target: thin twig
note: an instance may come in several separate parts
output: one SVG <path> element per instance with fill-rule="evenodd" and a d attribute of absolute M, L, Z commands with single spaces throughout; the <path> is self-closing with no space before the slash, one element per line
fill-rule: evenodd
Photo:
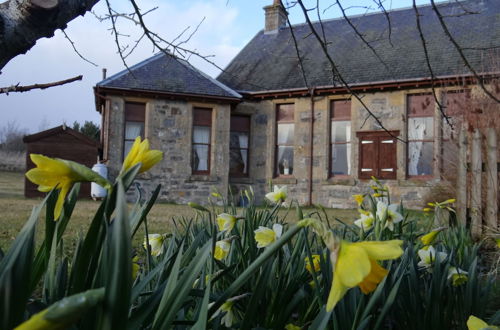
<path fill-rule="evenodd" d="M 0 94 L 7 94 L 7 95 L 12 92 L 26 92 L 35 89 L 46 89 L 52 87 L 63 85 L 74 82 L 75 81 L 82 80 L 83 77 L 84 76 L 80 75 L 75 77 L 59 81 L 48 83 L 28 85 L 26 86 L 19 86 L 19 82 L 18 84 L 7 87 L 0 88 Z"/>
<path fill-rule="evenodd" d="M 74 51 L 80 58 L 96 67 L 98 66 L 97 64 L 89 60 L 80 53 L 76 48 L 74 43 L 67 34 L 65 30 L 61 30 L 65 37 L 70 43 Z"/>

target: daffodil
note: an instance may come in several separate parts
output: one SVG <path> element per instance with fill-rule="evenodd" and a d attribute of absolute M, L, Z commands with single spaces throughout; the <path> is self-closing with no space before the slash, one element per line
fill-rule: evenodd
<path fill-rule="evenodd" d="M 214 257 L 216 259 L 220 261 L 227 257 L 227 254 L 228 256 L 230 250 L 231 244 L 230 240 L 226 239 L 227 240 L 221 240 L 216 242 Z"/>
<path fill-rule="evenodd" d="M 111 189 L 111 184 L 105 179 L 95 172 L 85 166 L 72 161 L 55 158 L 52 158 L 37 154 L 30 154 L 30 159 L 37 166 L 26 173 L 26 177 L 32 182 L 38 185 L 38 190 L 44 192 L 48 192 L 53 189 L 59 189 L 59 195 L 54 210 L 54 219 L 56 220 L 60 217 L 66 196 L 75 182 L 95 182 L 107 189 Z"/>
<path fill-rule="evenodd" d="M 500 247 L 500 238 L 496 238 L 498 239 L 495 239 L 496 245 L 499 249 Z"/>
<path fill-rule="evenodd" d="M 332 286 L 329 294 L 326 310 L 331 311 L 342 298 L 349 289 L 358 286 L 365 295 L 375 290 L 377 286 L 387 274 L 388 270 L 379 265 L 377 261 L 394 259 L 398 258 L 402 255 L 403 251 L 401 247 L 403 241 L 399 240 L 392 240 L 388 241 L 367 241 L 352 243 L 345 241 L 328 248 L 332 251 L 330 257 L 334 269 Z"/>
<path fill-rule="evenodd" d="M 419 267 L 430 269 L 433 265 L 434 261 L 441 262 L 446 259 L 447 255 L 445 252 L 438 252 L 431 246 L 430 245 L 428 249 L 421 249 L 418 251 L 418 255 L 420 259 L 418 266 Z"/>
<path fill-rule="evenodd" d="M 430 208 L 423 208 L 423 211 L 426 212 L 430 212 L 433 210 Z"/>
<path fill-rule="evenodd" d="M 374 220 L 373 216 L 372 214 L 368 212 L 368 215 L 363 213 L 361 214 L 361 218 L 357 220 L 354 221 L 354 224 L 359 227 L 363 229 L 364 231 L 368 230 L 373 226 Z"/>
<path fill-rule="evenodd" d="M 472 315 L 467 319 L 467 324 L 468 330 L 496 330 L 500 329 L 499 327 L 491 325 L 488 325 L 487 323 L 480 319 Z"/>
<path fill-rule="evenodd" d="M 163 252 L 163 244 L 166 237 L 166 235 L 156 234 L 149 234 L 146 241 L 146 237 L 144 240 L 143 245 L 146 250 L 147 250 L 147 243 L 149 240 L 149 244 L 151 249 L 151 255 L 156 257 L 162 254 Z"/>
<path fill-rule="evenodd" d="M 236 217 L 227 213 L 223 213 L 218 215 L 216 219 L 219 229 L 219 231 L 223 232 L 225 231 L 229 232 L 232 230 L 236 223 L 237 219 Z"/>
<path fill-rule="evenodd" d="M 394 230 L 394 224 L 401 222 L 403 219 L 403 217 L 397 210 L 399 206 L 395 204 L 388 205 L 381 201 L 378 201 L 376 214 L 380 221 L 385 221 L 385 225 L 384 228 L 387 228 L 392 231 Z"/>
<path fill-rule="evenodd" d="M 283 202 L 286 200 L 287 196 L 287 187 L 285 186 L 280 187 L 276 185 L 274 187 L 274 191 L 266 194 L 265 197 L 269 200 L 274 203 L 278 203 Z"/>
<path fill-rule="evenodd" d="M 440 232 L 446 228 L 443 227 L 432 230 L 431 232 L 430 232 L 420 237 L 420 241 L 422 242 L 424 246 L 427 246 L 432 245 L 436 238 L 439 233 Z"/>
<path fill-rule="evenodd" d="M 315 272 L 319 272 L 320 268 L 320 255 L 316 254 L 312 254 L 314 255 L 311 255 L 313 263 L 314 270 Z M 313 273 L 313 269 L 311 266 L 310 260 L 309 257 L 305 257 L 305 266 L 306 270 L 310 273 Z"/>
<path fill-rule="evenodd" d="M 285 326 L 285 330 L 301 330 L 302 328 L 291 323 L 290 323 Z"/>
<path fill-rule="evenodd" d="M 364 197 L 362 194 L 354 194 L 356 195 L 352 195 L 352 196 L 358 205 L 359 206 L 363 203 Z"/>
<path fill-rule="evenodd" d="M 376 198 L 381 197 L 384 195 L 381 193 L 374 193 L 372 196 Z"/>
<path fill-rule="evenodd" d="M 255 239 L 258 244 L 257 245 L 258 248 L 262 248 L 268 246 L 279 238 L 281 237 L 282 231 L 282 225 L 278 224 L 274 224 L 272 229 L 265 227 L 261 226 L 260 225 L 258 229 L 254 231 L 255 235 Z"/>
<path fill-rule="evenodd" d="M 468 279 L 467 272 L 459 268 L 455 267 L 450 267 L 448 273 L 448 280 L 451 280 L 453 286 L 459 286 L 467 282 Z"/>
<path fill-rule="evenodd" d="M 139 135 L 135 140 L 132 146 L 123 163 L 121 173 L 125 172 L 137 164 L 142 163 L 139 172 L 140 174 L 148 170 L 163 159 L 163 152 L 156 150 L 149 150 L 149 143 L 148 139 L 144 139 L 141 143 L 141 138 Z"/>
<path fill-rule="evenodd" d="M 231 328 L 232 326 L 236 321 L 236 316 L 234 312 L 233 311 L 233 307 L 235 302 L 231 300 L 229 300 L 222 304 L 220 308 L 216 310 L 211 319 L 218 317 L 222 312 L 226 312 L 225 313 L 221 319 L 221 324 L 228 328 Z M 212 302 L 208 307 L 210 308 L 213 304 Z"/>

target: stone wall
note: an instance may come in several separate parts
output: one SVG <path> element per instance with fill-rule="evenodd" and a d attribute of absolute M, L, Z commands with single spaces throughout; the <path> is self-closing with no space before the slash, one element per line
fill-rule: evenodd
<path fill-rule="evenodd" d="M 205 205 L 210 192 L 217 191 L 226 197 L 230 188 L 236 203 L 240 201 L 239 193 L 252 186 L 257 202 L 261 203 L 272 185 L 287 185 L 291 198 L 302 204 L 309 204 L 310 137 L 311 119 L 311 97 L 296 98 L 253 101 L 244 101 L 232 109 L 229 105 L 153 99 L 126 98 L 128 102 L 146 102 L 146 136 L 150 141 L 151 147 L 165 152 L 163 161 L 147 173 L 142 174 L 138 181 L 145 192 L 151 192 L 158 183 L 162 184 L 160 200 L 178 203 L 196 202 Z M 345 208 L 356 207 L 351 195 L 369 192 L 370 180 L 360 180 L 357 175 L 359 158 L 357 132 L 381 130 L 380 126 L 370 117 L 359 100 L 351 98 L 351 176 L 338 178 L 329 176 L 330 142 L 330 101 L 337 99 L 347 99 L 348 95 L 314 96 L 314 127 L 312 173 L 312 203 L 328 207 Z M 407 179 L 406 166 L 406 143 L 397 141 L 397 179 L 384 181 L 389 186 L 394 202 L 403 199 L 408 207 L 423 207 L 422 202 L 433 186 L 440 183 L 441 117 L 437 106 L 435 112 L 434 177 L 424 179 Z M 369 93 L 360 96 L 364 104 L 378 116 L 385 128 L 399 132 L 399 138 L 406 141 L 406 100 L 408 94 L 427 92 L 431 90 L 416 89 Z M 274 177 L 276 122 L 276 106 L 283 103 L 295 103 L 295 129 L 294 170 L 293 177 Z M 191 175 L 192 107 L 209 107 L 213 109 L 212 130 L 211 175 Z M 229 129 L 231 113 L 250 115 L 251 121 L 249 160 L 249 178 L 229 178 Z M 108 156 L 111 177 L 116 176 L 121 166 L 123 145 L 123 111 L 125 99 L 111 96 L 107 103 L 110 121 Z M 437 96 L 442 93 L 437 89 Z"/>
<path fill-rule="evenodd" d="M 226 104 L 198 103 L 183 101 L 127 98 L 127 101 L 140 102 L 146 103 L 145 137 L 150 140 L 150 148 L 162 150 L 164 154 L 163 160 L 149 171 L 140 175 L 137 180 L 143 192 L 148 195 L 156 188 L 157 184 L 161 184 L 160 200 L 184 204 L 191 201 L 205 205 L 210 192 L 217 191 L 225 196 L 228 190 L 229 152 L 228 142 L 229 140 L 230 106 Z M 212 108 L 211 163 L 210 175 L 192 175 L 191 164 L 192 119 L 193 107 L 199 107 Z M 120 169 L 122 161 L 124 128 L 124 108 L 125 100 L 121 98 L 112 98 L 109 102 L 111 109 L 110 115 L 109 150 L 107 163 L 111 177 L 116 177 Z M 128 192 L 133 197 L 136 193 L 133 188 Z"/>

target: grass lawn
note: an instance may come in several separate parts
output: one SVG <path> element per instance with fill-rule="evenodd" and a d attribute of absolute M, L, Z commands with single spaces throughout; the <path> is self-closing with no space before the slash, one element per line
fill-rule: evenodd
<path fill-rule="evenodd" d="M 24 174 L 12 172 L 0 172 L 0 217 L 0 247 L 4 252 L 9 247 L 28 218 L 33 207 L 40 203 L 41 199 L 37 198 L 28 199 L 24 197 Z M 170 226 L 173 218 L 193 217 L 196 213 L 193 209 L 185 205 L 180 205 L 161 203 L 156 203 L 149 214 L 148 219 L 148 225 L 150 233 L 161 233 L 168 232 Z M 100 203 L 89 199 L 82 199 L 77 202 L 74 212 L 66 230 L 65 236 L 65 243 L 71 245 L 80 234 L 84 235 L 91 220 Z M 326 209 L 327 214 L 330 219 L 338 218 L 349 223 L 353 221 L 357 214 L 356 210 Z M 293 209 L 285 215 L 290 223 L 296 221 L 296 215 Z M 39 221 L 41 225 L 37 228 L 37 241 L 39 244 L 43 231 L 43 221 Z M 142 233 L 136 236 L 137 244 L 141 239 Z M 305 208 L 304 214 L 314 210 Z M 283 210 L 279 213 L 284 216 L 287 211 Z"/>

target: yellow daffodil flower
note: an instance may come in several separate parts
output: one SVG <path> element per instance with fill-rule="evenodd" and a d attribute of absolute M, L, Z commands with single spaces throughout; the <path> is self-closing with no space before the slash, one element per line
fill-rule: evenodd
<path fill-rule="evenodd" d="M 57 201 L 54 210 L 54 219 L 56 220 L 60 217 L 66 196 L 75 182 L 95 182 L 107 189 L 111 189 L 111 184 L 105 179 L 95 172 L 85 166 L 72 161 L 55 158 L 52 158 L 37 154 L 30 154 L 30 159 L 37 166 L 26 173 L 26 177 L 33 183 L 38 185 L 38 190 L 44 192 L 48 192 L 53 189 L 60 189 Z"/>
<path fill-rule="evenodd" d="M 394 231 L 394 224 L 401 222 L 403 220 L 403 216 L 396 210 L 400 207 L 396 204 L 388 205 L 381 201 L 378 201 L 376 214 L 380 221 L 385 221 L 385 225 L 384 228 L 388 228 L 389 230 Z"/>
<path fill-rule="evenodd" d="M 332 247 L 330 257 L 334 269 L 332 286 L 328 298 L 326 310 L 331 312 L 349 289 L 358 286 L 364 294 L 372 293 L 383 279 L 387 275 L 388 271 L 379 265 L 377 261 L 382 260 L 389 260 L 399 258 L 403 252 L 401 246 L 404 242 L 400 240 L 391 240 L 389 241 L 367 241 L 352 243 L 345 241 L 341 242 Z"/>
<path fill-rule="evenodd" d="M 220 313 L 225 312 L 225 314 L 221 319 L 221 324 L 222 324 L 227 328 L 231 328 L 232 326 L 236 321 L 236 316 L 233 311 L 233 307 L 235 302 L 231 300 L 229 300 L 224 303 L 216 310 L 211 319 L 217 318 L 220 314 Z M 209 303 L 208 308 L 210 308 L 213 304 L 213 303 Z"/>
<path fill-rule="evenodd" d="M 354 224 L 365 231 L 370 229 L 373 225 L 374 223 L 374 219 L 372 214 L 368 212 L 368 215 L 363 213 L 361 214 L 361 218 L 354 221 Z"/>
<path fill-rule="evenodd" d="M 430 208 L 423 208 L 423 211 L 426 212 L 430 212 L 433 210 Z"/>
<path fill-rule="evenodd" d="M 450 267 L 448 273 L 448 280 L 451 280 L 453 286 L 459 286 L 467 282 L 468 279 L 467 272 L 459 268 L 455 267 Z"/>
<path fill-rule="evenodd" d="M 320 270 L 320 255 L 316 254 L 312 254 L 314 255 L 311 255 L 313 262 L 314 271 L 317 272 L 321 271 Z M 310 260 L 309 257 L 305 257 L 305 266 L 306 270 L 310 273 L 313 273 L 313 269 L 311 266 Z"/>
<path fill-rule="evenodd" d="M 488 325 L 487 323 L 480 319 L 472 315 L 467 319 L 467 324 L 468 330 L 496 330 L 500 329 L 500 328 L 496 326 Z"/>
<path fill-rule="evenodd" d="M 272 229 L 265 227 L 261 226 L 260 225 L 258 229 L 254 231 L 255 235 L 255 239 L 258 244 L 257 245 L 258 248 L 262 248 L 268 246 L 279 238 L 281 237 L 282 231 L 282 225 L 278 224 L 274 224 Z"/>
<path fill-rule="evenodd" d="M 143 245 L 146 250 L 147 250 L 147 242 L 149 239 L 149 243 L 151 250 L 151 255 L 156 257 L 162 254 L 164 249 L 163 246 L 164 241 L 166 237 L 166 235 L 156 234 L 149 234 L 148 236 L 148 240 L 144 239 Z"/>
<path fill-rule="evenodd" d="M 223 213 L 218 215 L 216 219 L 219 229 L 219 231 L 223 232 L 225 231 L 229 232 L 232 230 L 236 223 L 237 219 L 236 217 L 227 213 Z"/>
<path fill-rule="evenodd" d="M 421 260 L 417 265 L 422 268 L 426 268 L 426 269 L 430 270 L 434 261 L 441 262 L 447 258 L 447 254 L 443 252 L 436 252 L 434 248 L 435 247 L 429 246 L 428 249 L 421 249 L 418 251 L 418 255 Z"/>
<path fill-rule="evenodd" d="M 214 257 L 216 259 L 220 261 L 227 257 L 227 256 L 229 253 L 231 245 L 230 240 L 222 240 L 216 242 Z"/>
<path fill-rule="evenodd" d="M 285 186 L 280 187 L 276 185 L 274 187 L 274 191 L 266 194 L 265 197 L 272 202 L 277 204 L 278 203 L 283 202 L 286 200 L 287 196 L 287 187 Z"/>
<path fill-rule="evenodd" d="M 424 246 L 432 245 L 436 238 L 439 233 L 440 232 L 446 228 L 438 228 L 420 237 L 420 241 L 422 242 Z"/>
<path fill-rule="evenodd" d="M 285 326 L 285 330 L 301 330 L 302 328 L 291 323 L 290 323 Z"/>
<path fill-rule="evenodd" d="M 382 197 L 384 195 L 381 193 L 374 193 L 372 196 L 376 198 L 378 197 Z"/>
<path fill-rule="evenodd" d="M 358 205 L 359 207 L 363 203 L 364 197 L 362 194 L 355 194 L 357 195 L 352 195 L 352 196 Z"/>
<path fill-rule="evenodd" d="M 496 244 L 499 249 L 500 247 L 500 238 L 496 238 L 498 239 L 495 239 Z"/>
<path fill-rule="evenodd" d="M 212 192 L 211 195 L 216 198 L 222 198 L 222 195 L 220 193 L 216 192 Z"/>
<path fill-rule="evenodd" d="M 139 135 L 135 140 L 132 146 L 123 163 L 121 173 L 125 172 L 137 164 L 141 162 L 141 167 L 138 173 L 142 173 L 152 168 L 156 164 L 162 160 L 163 156 L 163 152 L 156 150 L 149 150 L 149 143 L 148 139 L 144 139 L 141 143 L 141 138 Z"/>

